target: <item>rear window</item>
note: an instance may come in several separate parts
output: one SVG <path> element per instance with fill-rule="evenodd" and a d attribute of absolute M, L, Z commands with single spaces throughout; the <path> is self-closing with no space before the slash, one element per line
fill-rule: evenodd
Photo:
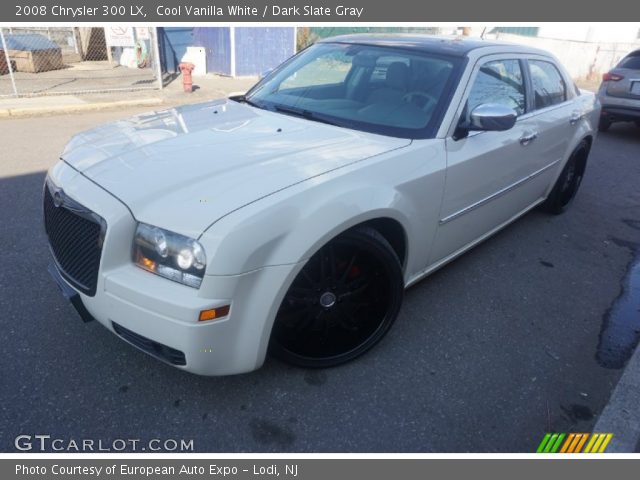
<path fill-rule="evenodd" d="M 622 60 L 618 66 L 620 68 L 640 70 L 640 52 L 635 52 Z"/>
<path fill-rule="evenodd" d="M 550 62 L 534 60 L 530 60 L 529 63 L 532 82 L 534 90 L 534 100 L 536 109 L 541 109 L 564 102 L 566 99 L 566 85 L 558 69 Z"/>

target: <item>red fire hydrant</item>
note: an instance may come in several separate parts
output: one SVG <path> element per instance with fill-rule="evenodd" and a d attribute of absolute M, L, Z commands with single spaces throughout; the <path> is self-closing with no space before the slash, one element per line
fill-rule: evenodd
<path fill-rule="evenodd" d="M 193 87 L 192 72 L 196 66 L 192 63 L 186 62 L 184 63 L 180 63 L 179 66 L 183 79 L 183 86 L 184 92 L 189 93 L 193 92 Z"/>

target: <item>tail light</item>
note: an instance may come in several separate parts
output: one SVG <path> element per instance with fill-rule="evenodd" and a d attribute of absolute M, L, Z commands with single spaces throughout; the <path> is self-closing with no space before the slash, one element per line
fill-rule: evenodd
<path fill-rule="evenodd" d="M 608 73 L 603 74 L 603 81 L 611 81 L 616 82 L 624 79 L 624 76 L 610 72 Z"/>

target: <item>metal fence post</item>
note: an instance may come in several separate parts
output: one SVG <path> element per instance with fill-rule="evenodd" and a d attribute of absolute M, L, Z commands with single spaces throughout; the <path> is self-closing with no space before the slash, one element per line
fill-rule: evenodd
<path fill-rule="evenodd" d="M 0 27 L 0 38 L 8 69 L 12 85 L 14 96 L 18 97 L 18 93 L 15 81 L 13 69 L 9 55 L 3 31 Z"/>
<path fill-rule="evenodd" d="M 72 27 L 71 36 L 73 43 L 74 49 L 76 54 L 77 54 L 81 53 L 79 51 L 77 35 L 77 31 L 75 27 Z"/>
<path fill-rule="evenodd" d="M 162 69 L 160 55 L 159 43 L 158 28 L 154 26 L 152 30 L 153 34 L 153 39 L 152 43 L 153 53 L 158 84 L 158 88 L 161 90 L 164 88 L 162 74 Z"/>

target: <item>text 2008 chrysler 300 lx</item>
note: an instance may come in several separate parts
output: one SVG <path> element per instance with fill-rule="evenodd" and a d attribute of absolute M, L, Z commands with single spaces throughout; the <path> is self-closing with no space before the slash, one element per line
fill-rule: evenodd
<path fill-rule="evenodd" d="M 198 374 L 219 375 L 245 372 L 261 367 L 268 350 L 289 362 L 308 367 L 332 366 L 353 359 L 381 340 L 399 313 L 403 290 L 537 205 L 555 214 L 564 210 L 579 188 L 601 109 L 593 94 L 579 91 L 556 60 L 547 53 L 515 45 L 417 36 L 344 36 L 323 41 L 295 55 L 242 96 L 145 115 L 99 127 L 74 137 L 49 173 L 44 190 L 44 218 L 54 262 L 49 270 L 85 320 L 93 318 L 134 346 L 170 364 Z"/>

